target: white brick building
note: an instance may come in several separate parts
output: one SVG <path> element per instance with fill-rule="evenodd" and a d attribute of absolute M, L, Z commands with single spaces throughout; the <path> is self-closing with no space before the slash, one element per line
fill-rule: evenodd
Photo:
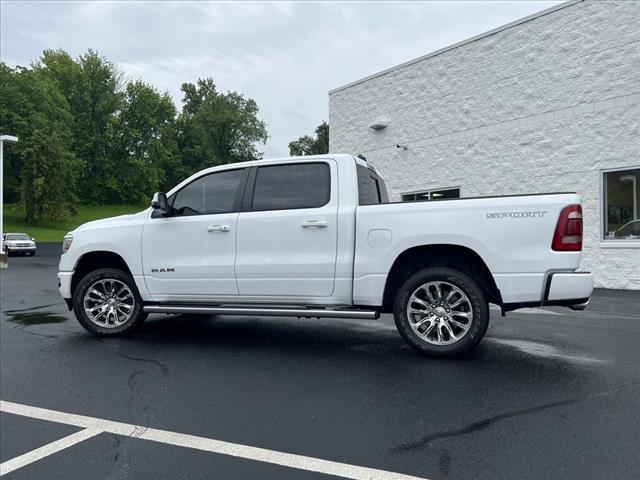
<path fill-rule="evenodd" d="M 392 200 L 455 196 L 474 196 L 563 191 L 575 191 L 583 196 L 585 227 L 583 269 L 594 271 L 597 287 L 640 289 L 640 238 L 628 233 L 640 229 L 640 221 L 620 228 L 640 215 L 640 2 L 587 0 L 568 2 L 417 59 L 330 91 L 330 151 L 363 153 L 385 177 Z"/>

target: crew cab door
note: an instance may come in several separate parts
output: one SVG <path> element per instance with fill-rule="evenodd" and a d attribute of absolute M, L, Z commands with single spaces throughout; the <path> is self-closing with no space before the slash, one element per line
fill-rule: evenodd
<path fill-rule="evenodd" d="M 307 297 L 327 297 L 333 294 L 337 245 L 337 216 L 338 204 L 336 163 L 332 160 L 324 160 L 316 162 L 287 163 L 254 167 L 247 189 L 250 193 L 246 199 L 238 220 L 237 254 L 235 268 L 239 295 L 256 296 Z"/>
<path fill-rule="evenodd" d="M 236 169 L 209 173 L 197 178 L 169 197 L 168 202 L 175 212 L 168 216 L 153 215 L 145 224 L 142 239 L 142 258 L 145 281 L 150 294 L 160 300 L 203 299 L 220 295 L 237 295 L 234 267 L 236 251 L 237 222 L 248 169 Z"/>

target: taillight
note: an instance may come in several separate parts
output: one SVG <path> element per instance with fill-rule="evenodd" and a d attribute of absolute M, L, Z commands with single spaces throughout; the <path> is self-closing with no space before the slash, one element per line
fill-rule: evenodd
<path fill-rule="evenodd" d="M 563 208 L 559 216 L 556 227 L 552 244 L 552 250 L 557 251 L 582 251 L 582 245 L 583 227 L 582 210 L 581 205 L 575 204 Z"/>

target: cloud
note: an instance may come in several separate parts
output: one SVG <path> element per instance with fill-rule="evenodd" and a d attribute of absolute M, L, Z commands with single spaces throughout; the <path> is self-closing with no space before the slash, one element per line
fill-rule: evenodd
<path fill-rule="evenodd" d="M 304 134 L 312 134 L 317 125 L 328 118 L 328 91 L 349 82 L 430 52 L 550 6 L 559 2 L 293 2 L 22 2 L 2 1 L 1 58 L 5 63 L 27 65 L 46 48 L 62 48 L 75 56 L 92 47 L 116 63 L 128 78 L 141 79 L 171 94 L 179 106 L 181 99 L 180 84 L 211 76 L 220 90 L 238 91 L 256 100 L 260 108 L 260 115 L 267 122 L 270 138 L 264 149 L 266 156 L 286 156 L 288 142 Z"/>

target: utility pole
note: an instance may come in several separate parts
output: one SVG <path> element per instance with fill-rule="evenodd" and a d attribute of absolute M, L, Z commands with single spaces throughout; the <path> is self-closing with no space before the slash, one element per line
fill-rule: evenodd
<path fill-rule="evenodd" d="M 0 266 L 5 267 L 7 266 L 6 256 L 4 248 L 3 225 L 3 208 L 4 204 L 3 199 L 3 152 L 4 142 L 18 142 L 18 137 L 7 135 L 1 135 L 0 138 L 0 255 L 1 259 L 0 262 Z"/>

